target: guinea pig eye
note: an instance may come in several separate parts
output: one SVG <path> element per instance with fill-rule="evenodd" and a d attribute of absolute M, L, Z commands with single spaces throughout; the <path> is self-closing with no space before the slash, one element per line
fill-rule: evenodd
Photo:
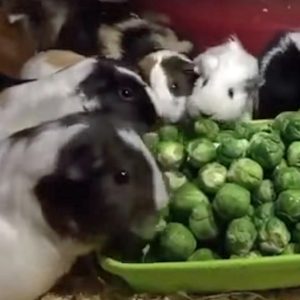
<path fill-rule="evenodd" d="M 231 98 L 233 98 L 234 94 L 234 92 L 232 88 L 231 87 L 228 91 L 228 96 Z"/>
<path fill-rule="evenodd" d="M 176 91 L 178 88 L 178 84 L 176 83 L 172 83 L 171 85 L 171 89 L 172 91 Z"/>
<path fill-rule="evenodd" d="M 123 170 L 122 170 L 118 172 L 114 175 L 114 178 L 115 182 L 119 185 L 127 184 L 128 183 L 130 178 L 129 179 L 129 175 L 127 171 Z"/>
<path fill-rule="evenodd" d="M 203 80 L 202 87 L 206 86 L 208 82 L 208 78 L 207 78 Z"/>
<path fill-rule="evenodd" d="M 133 91 L 129 88 L 121 88 L 119 91 L 119 96 L 120 94 L 121 98 L 127 101 L 132 101 L 134 97 Z"/>

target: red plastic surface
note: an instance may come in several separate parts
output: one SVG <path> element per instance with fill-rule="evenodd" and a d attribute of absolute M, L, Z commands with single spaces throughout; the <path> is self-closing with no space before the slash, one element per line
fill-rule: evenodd
<path fill-rule="evenodd" d="M 248 50 L 254 54 L 258 54 L 262 52 L 268 42 L 279 32 L 286 30 L 300 28 L 300 0 L 135 0 L 139 8 L 149 10 L 165 13 L 171 17 L 172 25 L 176 30 L 192 40 L 199 50 L 215 45 L 222 42 L 231 34 L 236 34 Z"/>

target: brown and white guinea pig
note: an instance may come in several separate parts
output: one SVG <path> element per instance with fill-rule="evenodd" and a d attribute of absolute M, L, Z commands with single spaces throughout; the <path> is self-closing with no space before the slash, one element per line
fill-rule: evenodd
<path fill-rule="evenodd" d="M 231 37 L 225 43 L 209 48 L 193 60 L 201 72 L 201 75 L 197 81 L 191 97 L 188 99 L 188 111 L 190 115 L 195 116 L 202 114 L 210 116 L 215 119 L 223 121 L 227 121 L 252 118 L 252 113 L 257 102 L 258 87 L 260 82 L 258 63 L 256 58 L 245 50 L 240 41 L 235 37 Z"/>
<path fill-rule="evenodd" d="M 187 98 L 191 95 L 195 81 L 198 76 L 196 69 L 192 61 L 184 55 L 173 51 L 165 50 L 160 50 L 145 56 L 139 63 L 135 71 L 139 73 L 145 82 L 150 86 L 154 96 L 156 98 L 155 107 L 158 116 L 169 122 L 175 122 L 180 120 L 185 114 Z M 21 72 L 21 77 L 25 79 L 34 78 L 39 78 L 47 76 L 54 73 L 63 68 L 85 58 L 73 52 L 61 50 L 50 50 L 37 54 L 26 62 Z"/>
<path fill-rule="evenodd" d="M 34 300 L 48 291 L 60 277 L 67 273 L 77 258 L 99 248 L 99 251 L 117 235 L 122 231 L 137 232 L 137 228 L 144 227 L 167 203 L 168 197 L 163 178 L 155 161 L 137 133 L 130 127 L 112 122 L 104 115 L 100 118 L 93 114 L 75 114 L 19 132 L 0 142 L 0 164 L 1 168 L 0 189 L 0 266 L 1 270 L 0 283 L 0 300 Z"/>
<path fill-rule="evenodd" d="M 292 111 L 299 110 L 300 106 L 300 31 L 294 31 L 292 32 L 286 32 L 275 37 L 267 47 L 260 59 L 260 71 L 263 79 L 263 83 L 259 91 L 259 99 L 258 108 L 255 116 L 260 119 L 265 118 L 273 118 L 283 111 Z"/>
<path fill-rule="evenodd" d="M 1 43 L 0 52 L 0 71 L 11 76 L 18 76 L 21 68 L 25 61 L 26 61 L 34 54 L 35 50 L 35 46 L 34 41 L 31 35 L 26 31 L 22 25 L 18 23 L 14 24 L 10 24 L 8 20 L 7 16 L 4 11 L 0 8 L 0 45 Z"/>

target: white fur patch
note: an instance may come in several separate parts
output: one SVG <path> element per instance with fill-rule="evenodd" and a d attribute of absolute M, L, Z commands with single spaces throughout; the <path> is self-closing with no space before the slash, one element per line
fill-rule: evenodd
<path fill-rule="evenodd" d="M 152 171 L 153 181 L 154 194 L 156 207 L 158 210 L 165 207 L 168 202 L 168 195 L 164 181 L 161 173 L 155 160 L 145 145 L 140 137 L 137 133 L 130 129 L 117 129 L 117 133 L 124 141 L 126 143 L 142 153 L 148 162 L 151 167 Z"/>
<path fill-rule="evenodd" d="M 8 20 L 10 24 L 13 24 L 19 21 L 26 19 L 28 17 L 24 14 L 11 14 L 9 15 L 8 16 Z"/>

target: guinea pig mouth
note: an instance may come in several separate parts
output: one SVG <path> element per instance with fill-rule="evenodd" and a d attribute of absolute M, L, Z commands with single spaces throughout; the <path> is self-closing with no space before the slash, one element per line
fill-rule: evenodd
<path fill-rule="evenodd" d="M 131 232 L 135 234 L 141 238 L 147 240 L 149 240 L 153 238 L 155 234 L 156 230 L 156 226 L 158 225 L 159 220 L 159 216 L 157 215 L 152 215 L 147 217 L 142 220 L 135 222 L 134 223 L 131 227 Z"/>

